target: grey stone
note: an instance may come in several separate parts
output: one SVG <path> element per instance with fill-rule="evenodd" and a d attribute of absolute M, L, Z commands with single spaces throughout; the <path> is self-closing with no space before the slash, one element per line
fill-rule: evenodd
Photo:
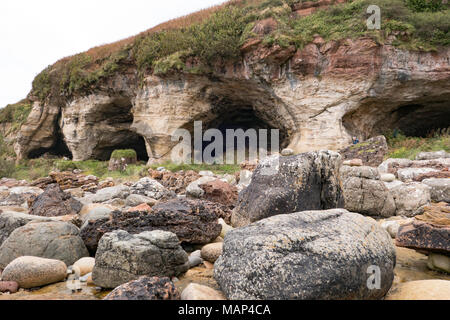
<path fill-rule="evenodd" d="M 402 216 L 411 217 L 422 214 L 425 206 L 429 205 L 431 201 L 431 196 L 430 189 L 427 185 L 420 183 L 405 183 L 394 188 L 390 189 L 394 199 L 396 207 L 396 216 Z"/>
<path fill-rule="evenodd" d="M 432 178 L 434 179 L 426 179 L 421 182 L 431 188 L 431 200 L 435 201 L 436 202 L 446 202 L 450 203 L 450 179 L 446 178 L 442 179 L 436 179 Z"/>
<path fill-rule="evenodd" d="M 177 236 L 172 233 L 159 230 L 132 235 L 122 230 L 118 230 L 113 232 L 105 234 L 100 240 L 96 255 L 95 266 L 93 272 L 93 280 L 96 285 L 106 288 L 114 288 L 120 285 L 139 278 L 144 275 L 150 276 L 169 277 L 177 276 L 186 272 L 189 268 L 188 256 L 179 244 Z"/>
<path fill-rule="evenodd" d="M 430 152 L 423 152 L 419 153 L 416 157 L 416 160 L 431 160 L 445 158 L 450 158 L 450 153 L 448 153 L 444 150 L 440 150 L 442 151 Z"/>
<path fill-rule="evenodd" d="M 86 203 L 98 203 L 102 203 L 116 198 L 125 199 L 129 196 L 130 192 L 130 188 L 126 186 L 122 185 L 117 185 L 119 186 L 110 187 L 99 190 L 97 193 L 91 196 L 86 196 L 84 197 L 85 201 L 81 201 L 81 202 Z"/>
<path fill-rule="evenodd" d="M 216 178 L 209 176 L 204 176 L 189 184 L 186 188 L 186 195 L 195 198 L 201 198 L 205 193 L 205 191 L 199 186 L 206 183 L 211 182 L 216 180 Z"/>
<path fill-rule="evenodd" d="M 0 269 L 3 268 L 16 258 L 23 256 L 30 256 L 61 260 L 67 265 L 71 265 L 82 257 L 90 256 L 79 234 L 79 229 L 71 223 L 61 222 L 32 222 L 14 230 L 6 241 L 5 240 L 0 248 Z"/>
<path fill-rule="evenodd" d="M 52 221 L 52 219 L 47 217 L 34 216 L 20 212 L 8 211 L 0 213 L 0 247 L 5 240 L 9 237 L 12 232 L 18 228 L 23 226 L 32 221 Z"/>
<path fill-rule="evenodd" d="M 380 176 L 376 168 L 361 166 L 363 167 L 357 167 L 343 166 L 340 171 L 345 201 L 345 209 L 353 212 L 357 212 L 366 215 L 388 217 L 395 215 L 396 209 L 394 199 L 382 181 L 379 180 Z"/>
<path fill-rule="evenodd" d="M 222 256 L 215 263 L 214 277 L 220 285 L 221 289 L 229 299 L 260 299 L 264 300 L 279 299 L 321 299 L 325 300 L 380 299 L 388 292 L 393 281 L 396 258 L 395 248 L 388 233 L 379 226 L 373 219 L 341 209 L 334 209 L 325 211 L 309 211 L 275 216 L 229 232 L 225 238 Z M 368 284 L 370 266 L 379 266 L 381 279 L 380 289 L 369 289 Z"/>
<path fill-rule="evenodd" d="M 133 207 L 139 206 L 140 205 L 144 203 L 148 204 L 151 206 L 153 206 L 157 201 L 154 199 L 143 195 L 135 194 L 130 194 L 132 195 L 128 196 L 125 202 L 126 206 Z"/>
<path fill-rule="evenodd" d="M 131 194 L 137 194 L 146 196 L 156 200 L 159 200 L 165 198 L 171 198 L 176 195 L 170 191 L 157 181 L 148 177 L 146 177 L 141 179 L 130 187 Z"/>

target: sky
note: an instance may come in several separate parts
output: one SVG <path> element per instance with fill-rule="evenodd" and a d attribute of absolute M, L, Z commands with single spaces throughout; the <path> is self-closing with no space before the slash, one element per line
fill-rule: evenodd
<path fill-rule="evenodd" d="M 224 2 L 224 0 L 81 0 L 75 1 L 61 0 L 0 0 L 0 109 L 9 104 L 15 103 L 26 97 L 31 89 L 31 84 L 35 76 L 48 66 L 64 57 L 85 51 L 96 46 L 117 41 L 139 33 L 168 20 L 205 8 Z"/>

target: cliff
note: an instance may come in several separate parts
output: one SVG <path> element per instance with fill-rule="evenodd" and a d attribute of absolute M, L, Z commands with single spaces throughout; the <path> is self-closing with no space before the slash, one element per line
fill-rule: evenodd
<path fill-rule="evenodd" d="M 247 127 L 281 129 L 282 147 L 288 147 L 297 152 L 325 149 L 337 150 L 350 142 L 353 134 L 363 139 L 391 130 L 397 129 L 411 135 L 421 135 L 433 129 L 448 127 L 450 122 L 450 56 L 448 28 L 449 10 L 443 6 L 429 12 L 418 12 L 402 0 L 350 1 L 266 1 L 248 0 L 231 2 L 163 25 L 132 38 L 64 59 L 49 67 L 36 78 L 28 98 L 32 103 L 31 111 L 15 140 L 15 151 L 18 158 L 37 157 L 47 152 L 70 156 L 75 160 L 108 159 L 113 149 L 134 147 L 141 159 L 161 160 L 167 158 L 174 145 L 170 138 L 176 128 L 192 129 L 194 121 L 203 120 L 205 127 L 218 127 L 235 123 Z M 370 3 L 381 6 L 383 14 L 382 30 L 367 30 L 365 10 Z M 426 25 L 433 20 L 432 29 Z"/>

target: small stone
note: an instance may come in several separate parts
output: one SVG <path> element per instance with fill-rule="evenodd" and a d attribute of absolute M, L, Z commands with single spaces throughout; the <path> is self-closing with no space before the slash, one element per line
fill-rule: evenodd
<path fill-rule="evenodd" d="M 434 253 L 430 253 L 428 257 L 428 262 L 427 264 L 430 269 L 442 272 L 450 273 L 450 257 L 440 254 Z"/>
<path fill-rule="evenodd" d="M 211 263 L 215 263 L 215 262 L 220 256 L 222 253 L 223 245 L 222 241 L 217 243 L 212 243 L 204 246 L 201 251 L 201 255 L 203 259 Z"/>
<path fill-rule="evenodd" d="M 197 266 L 203 263 L 203 259 L 201 257 L 201 252 L 200 250 L 196 250 L 190 254 L 188 259 L 189 263 L 189 267 L 192 268 Z"/>
<path fill-rule="evenodd" d="M 282 156 L 290 156 L 294 155 L 294 151 L 292 149 L 286 148 L 287 149 L 283 149 L 281 153 Z"/>
<path fill-rule="evenodd" d="M 82 276 L 87 275 L 85 274 L 91 273 L 94 267 L 95 263 L 95 258 L 89 257 L 84 257 L 75 262 L 73 266 L 74 270 L 77 270 L 74 268 L 78 268 L 80 272 L 79 275 Z"/>
<path fill-rule="evenodd" d="M 390 174 L 381 174 L 380 179 L 381 181 L 386 182 L 392 182 L 396 179 L 395 176 L 396 175 Z"/>
<path fill-rule="evenodd" d="M 190 301 L 197 300 L 226 300 L 226 299 L 222 293 L 209 287 L 202 285 L 194 283 L 191 283 L 184 289 L 181 295 L 181 300 L 192 300 Z"/>
<path fill-rule="evenodd" d="M 233 227 L 229 225 L 221 218 L 218 221 L 221 226 L 222 224 L 222 230 L 220 236 L 224 239 L 226 234 L 230 231 L 234 229 Z"/>
<path fill-rule="evenodd" d="M 350 166 L 363 166 L 363 161 L 360 159 L 354 159 L 350 160 L 347 160 L 343 162 L 343 165 Z"/>
<path fill-rule="evenodd" d="M 214 177 L 214 173 L 211 171 L 201 171 L 200 170 L 199 175 L 202 176 Z"/>
<path fill-rule="evenodd" d="M 146 203 L 142 203 L 142 204 L 132 208 L 130 208 L 126 211 L 129 212 L 142 212 L 151 213 L 152 211 L 152 207 L 151 207 Z"/>

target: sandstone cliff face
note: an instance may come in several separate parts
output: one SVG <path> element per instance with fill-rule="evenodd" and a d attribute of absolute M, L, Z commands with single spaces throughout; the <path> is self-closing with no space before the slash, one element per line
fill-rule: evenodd
<path fill-rule="evenodd" d="M 205 126 L 215 127 L 224 120 L 248 118 L 248 123 L 259 121 L 270 127 L 281 130 L 284 145 L 298 152 L 326 149 L 337 150 L 350 143 L 352 135 L 357 135 L 362 139 L 396 128 L 414 134 L 438 125 L 450 124 L 450 67 L 449 63 L 450 49 L 432 53 L 403 51 L 390 45 L 379 45 L 370 39 L 346 40 L 326 42 L 318 38 L 300 51 L 293 48 L 265 47 L 257 40 L 248 42 L 242 49 L 243 59 L 239 63 L 218 65 L 212 75 L 198 75 L 173 72 L 163 76 L 150 75 L 141 84 L 134 70 L 111 79 L 86 96 L 72 98 L 69 102 L 62 99 L 48 99 L 46 103 L 35 102 L 28 120 L 19 133 L 15 147 L 18 158 L 35 156 L 63 145 L 67 146 L 75 160 L 106 159 L 112 150 L 122 146 L 134 146 L 151 159 L 167 159 L 174 144 L 170 139 L 174 130 L 180 128 L 192 129 L 194 121 L 202 120 Z"/>

